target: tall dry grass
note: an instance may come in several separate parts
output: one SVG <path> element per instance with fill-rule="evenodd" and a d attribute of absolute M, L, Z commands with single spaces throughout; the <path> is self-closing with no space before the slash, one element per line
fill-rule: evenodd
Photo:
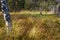
<path fill-rule="evenodd" d="M 6 35 L 6 31 L 4 26 L 0 26 L 0 40 L 60 40 L 60 18 L 59 18 L 55 16 L 49 15 L 51 16 L 47 15 L 41 15 L 43 16 L 36 15 L 38 16 L 34 15 L 35 16 L 29 15 L 12 15 L 11 20 L 12 18 L 12 22 L 13 28 L 11 33 L 8 37 L 8 35 Z M 4 22 L 1 20 L 3 20 L 1 16 L 0 19 L 1 17 L 0 23 L 1 21 L 0 25 L 4 25 Z"/>

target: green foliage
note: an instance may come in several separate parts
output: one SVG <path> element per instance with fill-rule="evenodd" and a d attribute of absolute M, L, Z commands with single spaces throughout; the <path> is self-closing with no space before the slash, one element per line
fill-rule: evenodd
<path fill-rule="evenodd" d="M 1 15 L 0 17 L 0 28 L 4 27 L 4 21 Z"/>
<path fill-rule="evenodd" d="M 49 10 L 48 6 L 49 7 L 52 5 L 57 5 L 56 1 L 54 0 L 8 0 L 8 3 L 10 11 L 19 11 L 23 9 L 24 9 L 28 10 L 27 9 L 31 10 L 29 9 L 34 10 L 32 9 L 36 10 L 40 10 L 38 9 L 41 8 L 45 10 Z M 0 5 L 1 6 L 1 2 Z M 0 9 L 1 11 L 1 8 Z"/>

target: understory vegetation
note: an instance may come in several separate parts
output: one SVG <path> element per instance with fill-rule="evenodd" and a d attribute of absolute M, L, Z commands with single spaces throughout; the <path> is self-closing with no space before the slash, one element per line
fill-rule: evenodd
<path fill-rule="evenodd" d="M 11 15 L 12 23 L 13 27 L 11 28 L 13 28 L 9 36 L 8 34 L 7 36 L 6 32 L 6 28 L 4 22 L 3 17 L 4 16 L 0 15 L 0 40 L 60 40 L 60 18 L 55 15 L 50 15 L 52 14 L 48 15 L 49 14 L 45 15 L 42 15 L 42 16 L 38 14 L 30 15 L 32 14 L 19 14 L 21 15 L 15 14 L 17 15 Z"/>

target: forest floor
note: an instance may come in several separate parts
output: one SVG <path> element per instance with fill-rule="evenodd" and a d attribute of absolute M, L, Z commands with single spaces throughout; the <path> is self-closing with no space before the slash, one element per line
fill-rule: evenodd
<path fill-rule="evenodd" d="M 3 17 L 4 16 L 0 15 L 0 40 L 60 40 L 60 18 L 53 14 L 41 14 L 43 15 L 37 14 L 25 14 L 25 11 L 24 14 L 19 14 L 18 12 L 15 14 L 14 15 L 15 11 L 12 15 L 11 13 L 12 24 L 12 28 L 13 28 L 10 33 L 10 35 L 7 35 L 6 32 L 6 28 L 4 22 Z M 20 11 L 20 13 L 21 13 L 21 12 Z M 34 13 L 34 12 L 33 11 L 33 13 Z"/>

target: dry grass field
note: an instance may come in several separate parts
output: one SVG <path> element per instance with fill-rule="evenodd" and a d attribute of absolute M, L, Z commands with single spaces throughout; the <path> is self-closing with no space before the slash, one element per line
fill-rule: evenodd
<path fill-rule="evenodd" d="M 3 17 L 4 16 L 0 15 L 0 40 L 60 40 L 60 18 L 53 14 L 48 15 L 50 14 L 42 14 L 44 15 L 36 14 L 15 14 L 13 15 L 12 13 L 11 17 L 12 21 L 12 26 L 13 24 L 12 28 L 13 28 L 9 36 L 8 34 L 7 36 L 4 22 Z"/>

